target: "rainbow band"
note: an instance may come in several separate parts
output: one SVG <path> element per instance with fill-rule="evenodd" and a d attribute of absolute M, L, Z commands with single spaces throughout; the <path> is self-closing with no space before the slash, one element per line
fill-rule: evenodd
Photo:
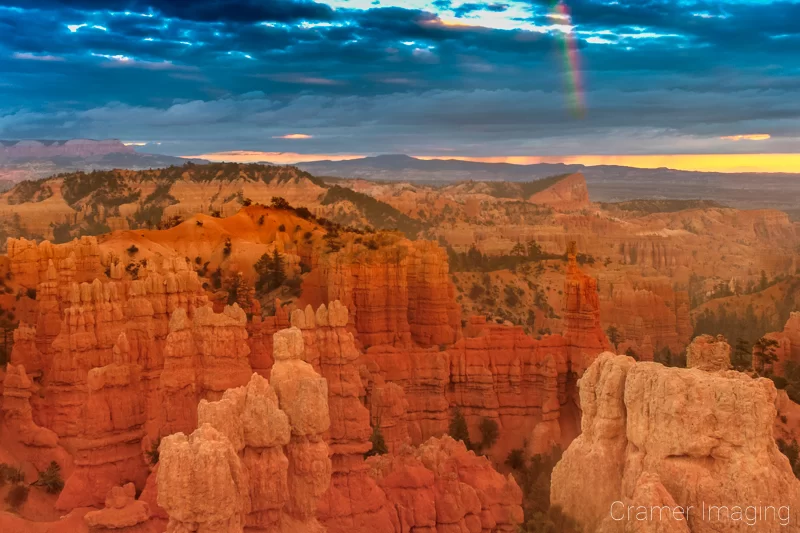
<path fill-rule="evenodd" d="M 563 56 L 565 61 L 566 91 L 569 105 L 576 117 L 581 118 L 585 117 L 586 109 L 585 95 L 583 86 L 582 73 L 580 66 L 580 60 L 574 33 L 571 30 L 562 32 L 563 36 L 563 47 L 564 51 Z M 554 6 L 552 18 L 571 23 L 571 16 L 569 10 L 562 0 Z"/>

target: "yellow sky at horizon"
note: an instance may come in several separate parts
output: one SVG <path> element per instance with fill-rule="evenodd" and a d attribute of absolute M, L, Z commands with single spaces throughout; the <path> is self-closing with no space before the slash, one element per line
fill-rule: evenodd
<path fill-rule="evenodd" d="M 452 159 L 475 162 L 525 164 L 550 163 L 581 164 L 588 166 L 605 165 L 615 165 L 649 169 L 660 168 L 669 168 L 677 170 L 733 173 L 738 172 L 775 172 L 800 173 L 800 154 L 765 154 L 692 154 L 642 155 L 586 155 L 564 156 L 508 156 L 478 157 L 453 155 L 439 156 L 415 155 L 414 157 L 425 160 L 443 160 Z M 213 161 L 244 162 L 267 161 L 280 164 L 291 164 L 322 160 L 342 161 L 366 157 L 359 154 L 301 154 L 288 152 L 230 151 L 218 152 L 183 157 L 201 158 Z"/>

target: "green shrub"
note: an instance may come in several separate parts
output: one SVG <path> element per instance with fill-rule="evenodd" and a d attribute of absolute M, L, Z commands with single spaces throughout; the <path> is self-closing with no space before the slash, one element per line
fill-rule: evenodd
<path fill-rule="evenodd" d="M 521 448 L 515 448 L 510 451 L 504 463 L 513 470 L 522 470 L 525 466 L 525 451 Z"/>
<path fill-rule="evenodd" d="M 145 452 L 147 457 L 150 464 L 154 466 L 159 462 L 160 456 L 159 450 L 161 439 L 159 438 L 152 442 L 149 450 Z"/>
<path fill-rule="evenodd" d="M 0 487 L 5 485 L 7 483 L 15 484 L 22 483 L 24 479 L 24 475 L 21 469 L 13 467 L 5 463 L 0 463 Z"/>
<path fill-rule="evenodd" d="M 64 481 L 61 476 L 60 467 L 55 461 L 52 461 L 45 471 L 39 473 L 38 479 L 33 485 L 44 487 L 48 493 L 55 494 L 60 493 L 64 486 Z"/>
<path fill-rule="evenodd" d="M 463 441 L 469 450 L 471 449 L 471 445 L 467 423 L 459 407 L 455 407 L 453 414 L 453 417 L 449 425 L 448 433 L 453 439 Z"/>
<path fill-rule="evenodd" d="M 16 512 L 27 501 L 29 492 L 29 487 L 25 485 L 17 484 L 11 488 L 6 496 L 5 501 L 12 511 Z"/>
<path fill-rule="evenodd" d="M 388 448 L 381 430 L 379 421 L 373 427 L 371 436 L 370 437 L 370 441 L 372 444 L 372 448 L 364 454 L 365 458 L 376 455 L 388 454 Z"/>
<path fill-rule="evenodd" d="M 495 444 L 499 436 L 499 427 L 496 421 L 487 417 L 483 417 L 479 426 L 482 438 L 480 445 L 480 449 L 489 449 Z"/>

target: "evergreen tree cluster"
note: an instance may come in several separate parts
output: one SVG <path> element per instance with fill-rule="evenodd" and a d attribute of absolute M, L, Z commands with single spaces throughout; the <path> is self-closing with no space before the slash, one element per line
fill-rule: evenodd
<path fill-rule="evenodd" d="M 276 248 L 271 255 L 266 253 L 262 255 L 254 266 L 255 270 L 258 275 L 256 283 L 256 290 L 261 293 L 268 292 L 274 290 L 282 285 L 286 279 L 284 268 L 284 262 L 280 254 Z"/>

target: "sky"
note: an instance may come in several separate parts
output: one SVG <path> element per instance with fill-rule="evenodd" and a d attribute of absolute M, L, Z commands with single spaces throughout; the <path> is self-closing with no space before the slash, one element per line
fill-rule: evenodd
<path fill-rule="evenodd" d="M 800 3 L 793 1 L 743 0 L 519 0 L 475 1 L 443 0 L 0 0 L 0 139 L 118 138 L 147 152 L 218 159 L 287 162 L 392 153 L 430 157 L 523 162 L 562 160 L 712 169 L 800 170 L 797 147 L 800 134 Z"/>

